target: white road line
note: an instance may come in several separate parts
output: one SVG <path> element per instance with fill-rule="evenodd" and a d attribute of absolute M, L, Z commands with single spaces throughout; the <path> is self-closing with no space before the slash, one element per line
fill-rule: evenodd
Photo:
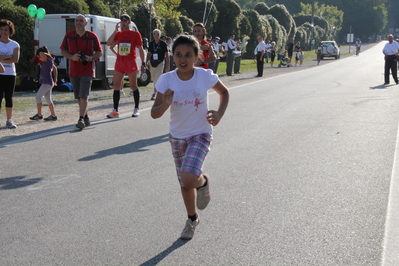
<path fill-rule="evenodd" d="M 383 244 L 383 248 L 381 262 L 381 266 L 395 266 L 399 265 L 399 160 L 399 125 L 398 130 L 395 148 L 393 167 L 391 177 L 391 181 L 389 195 L 385 225 L 385 230 Z"/>

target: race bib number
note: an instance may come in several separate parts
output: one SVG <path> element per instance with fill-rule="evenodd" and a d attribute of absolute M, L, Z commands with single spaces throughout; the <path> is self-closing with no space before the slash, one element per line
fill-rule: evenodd
<path fill-rule="evenodd" d="M 153 55 L 153 60 L 158 60 L 158 55 L 159 54 L 155 53 Z"/>
<path fill-rule="evenodd" d="M 131 44 L 129 43 L 120 43 L 119 46 L 119 55 L 124 56 L 126 56 L 130 54 L 131 50 Z"/>

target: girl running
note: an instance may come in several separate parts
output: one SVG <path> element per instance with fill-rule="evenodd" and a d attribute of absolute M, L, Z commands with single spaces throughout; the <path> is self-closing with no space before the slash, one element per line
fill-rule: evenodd
<path fill-rule="evenodd" d="M 206 208 L 210 200 L 209 187 L 209 175 L 202 173 L 203 163 L 210 148 L 213 127 L 219 123 L 225 112 L 229 99 L 229 92 L 227 88 L 211 70 L 194 67 L 195 62 L 200 56 L 200 45 L 194 36 L 182 35 L 175 40 L 172 48 L 173 58 L 177 69 L 160 76 L 156 85 L 158 92 L 150 115 L 155 119 L 161 117 L 170 106 L 170 131 L 169 140 L 171 144 L 174 160 L 188 219 L 181 234 L 181 239 L 190 240 L 200 220 L 195 207 L 201 210 Z M 211 88 L 219 94 L 220 101 L 218 110 L 208 110 L 208 92 Z"/>

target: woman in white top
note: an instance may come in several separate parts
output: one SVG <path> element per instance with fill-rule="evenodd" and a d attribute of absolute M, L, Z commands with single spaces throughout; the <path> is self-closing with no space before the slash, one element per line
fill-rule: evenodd
<path fill-rule="evenodd" d="M 20 51 L 20 47 L 18 43 L 10 39 L 10 38 L 15 32 L 14 24 L 10 21 L 5 19 L 0 19 L 0 61 L 3 65 L 5 70 L 3 73 L 0 73 L 0 110 L 1 108 L 1 103 L 3 98 L 5 98 L 6 108 L 6 113 L 7 119 L 6 126 L 11 129 L 17 127 L 12 120 L 12 114 L 13 104 L 12 100 L 15 88 L 16 75 L 16 71 L 15 64 L 19 61 Z"/>

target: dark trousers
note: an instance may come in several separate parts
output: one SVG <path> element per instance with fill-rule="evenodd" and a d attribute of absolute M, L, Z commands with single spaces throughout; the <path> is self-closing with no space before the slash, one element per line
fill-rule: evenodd
<path fill-rule="evenodd" d="M 229 49 L 228 54 L 227 52 L 226 65 L 226 74 L 230 76 L 232 75 L 233 65 L 234 60 L 234 56 L 232 52 L 233 51 Z"/>
<path fill-rule="evenodd" d="M 234 59 L 234 73 L 237 73 L 235 74 L 239 73 L 240 70 L 241 56 L 237 57 Z"/>
<path fill-rule="evenodd" d="M 259 76 L 263 76 L 263 70 L 264 64 L 264 60 L 263 60 L 264 58 L 261 59 L 262 52 L 258 52 L 256 56 L 257 66 L 258 77 Z"/>
<path fill-rule="evenodd" d="M 391 56 L 387 56 L 385 60 L 384 77 L 384 79 L 386 84 L 389 84 L 389 79 L 390 71 L 392 72 L 392 76 L 396 84 L 397 82 L 398 84 L 397 71 L 397 60 L 395 55 Z"/>

